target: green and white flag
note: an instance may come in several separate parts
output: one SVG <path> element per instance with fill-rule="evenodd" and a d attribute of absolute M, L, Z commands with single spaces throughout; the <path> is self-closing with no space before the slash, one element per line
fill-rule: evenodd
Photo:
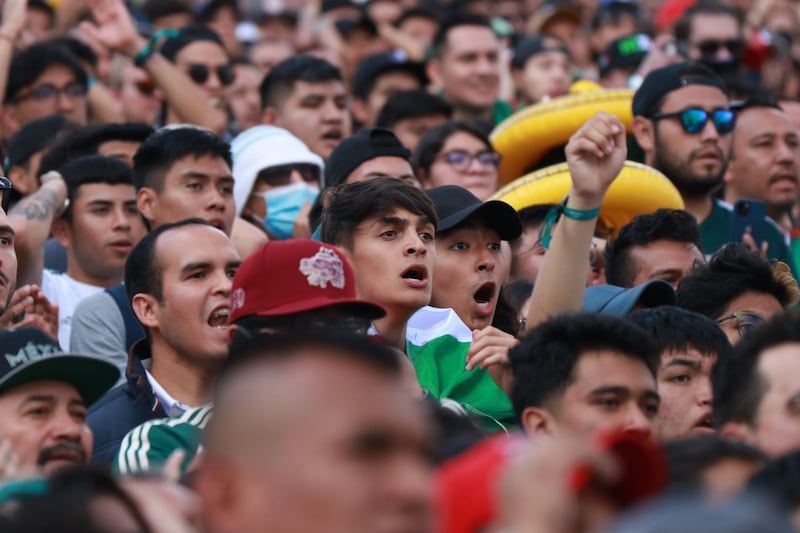
<path fill-rule="evenodd" d="M 444 309 L 427 306 L 415 313 L 408 322 L 406 335 L 407 353 L 415 368 L 420 385 L 436 398 L 453 400 L 460 404 L 486 431 L 493 432 L 517 427 L 511 402 L 505 392 L 497 386 L 488 371 L 478 368 L 469 371 L 465 370 L 467 353 L 472 340 L 472 332 L 452 309 Z"/>

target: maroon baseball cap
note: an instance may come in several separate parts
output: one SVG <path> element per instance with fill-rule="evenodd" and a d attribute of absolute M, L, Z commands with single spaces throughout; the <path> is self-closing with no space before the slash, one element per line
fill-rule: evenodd
<path fill-rule="evenodd" d="M 341 252 L 333 246 L 316 241 L 303 239 L 289 239 L 268 242 L 244 261 L 239 268 L 233 282 L 229 322 L 233 323 L 244 317 L 251 316 L 274 317 L 335 306 L 351 312 L 355 316 L 373 319 L 385 316 L 385 310 L 377 305 L 357 298 L 354 274 L 349 262 Z"/>

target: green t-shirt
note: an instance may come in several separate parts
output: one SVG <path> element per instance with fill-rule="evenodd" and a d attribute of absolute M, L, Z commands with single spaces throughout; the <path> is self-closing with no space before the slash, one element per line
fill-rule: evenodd
<path fill-rule="evenodd" d="M 458 403 L 485 431 L 494 432 L 518 427 L 510 399 L 496 384 L 487 370 L 476 368 L 470 371 L 465 370 L 467 352 L 472 340 L 472 332 L 452 309 L 425 307 L 412 316 L 408 323 L 406 336 L 407 353 L 415 368 L 420 385 L 438 400 L 449 399 Z"/>
<path fill-rule="evenodd" d="M 714 199 L 712 210 L 709 216 L 700 224 L 701 236 L 702 251 L 709 257 L 729 241 L 732 216 L 732 206 L 718 199 Z M 767 216 L 764 231 L 765 240 L 768 244 L 768 255 L 770 259 L 775 259 L 787 263 L 797 278 L 797 273 L 784 235 L 779 226 Z"/>
<path fill-rule="evenodd" d="M 209 405 L 188 410 L 174 417 L 157 419 L 146 422 L 131 430 L 123 439 L 116 459 L 112 465 L 112 472 L 119 474 L 131 474 L 160 469 L 173 452 L 179 449 L 184 450 L 185 456 L 181 467 L 182 473 L 186 470 L 198 452 L 200 447 L 202 432 L 213 412 L 213 406 Z"/>

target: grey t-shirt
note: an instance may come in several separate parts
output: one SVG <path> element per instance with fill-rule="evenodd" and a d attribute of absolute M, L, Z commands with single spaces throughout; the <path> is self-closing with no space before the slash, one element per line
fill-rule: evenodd
<path fill-rule="evenodd" d="M 124 319 L 114 299 L 105 290 L 81 301 L 76 308 L 72 317 L 72 328 L 70 340 L 70 352 L 79 353 L 101 357 L 118 366 L 124 376 L 127 366 L 128 355 L 126 351 L 126 331 Z"/>

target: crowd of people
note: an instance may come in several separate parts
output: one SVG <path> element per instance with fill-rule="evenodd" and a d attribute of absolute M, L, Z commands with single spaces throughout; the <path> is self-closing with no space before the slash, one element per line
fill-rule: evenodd
<path fill-rule="evenodd" d="M 5 177 L 0 180 L 0 528 L 10 532 L 271 532 L 394 533 L 787 532 L 800 530 L 800 296 L 800 6 L 785 0 L 6 0 L 0 4 L 0 139 Z M 524 174 L 562 164 L 569 174 L 568 192 L 512 204 L 504 185 L 533 183 Z M 632 160 L 675 193 L 670 202 L 643 184 L 621 195 L 623 173 Z M 509 152 L 497 136 L 527 120 L 523 154 Z M 600 104 L 603 94 L 624 99 L 623 113 Z M 510 160 L 527 162 L 523 173 L 509 175 Z"/>

